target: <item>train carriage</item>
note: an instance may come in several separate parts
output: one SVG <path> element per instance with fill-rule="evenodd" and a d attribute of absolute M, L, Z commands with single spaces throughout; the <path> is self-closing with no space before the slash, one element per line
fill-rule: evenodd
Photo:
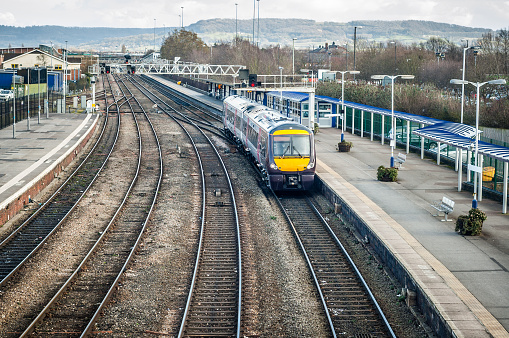
<path fill-rule="evenodd" d="M 258 165 L 268 184 L 274 191 L 297 190 L 308 190 L 313 187 L 316 163 L 313 132 L 307 127 L 295 122 L 274 110 L 241 96 L 234 95 L 224 99 L 224 125 L 226 133 L 234 139 L 243 149 L 250 158 Z"/>

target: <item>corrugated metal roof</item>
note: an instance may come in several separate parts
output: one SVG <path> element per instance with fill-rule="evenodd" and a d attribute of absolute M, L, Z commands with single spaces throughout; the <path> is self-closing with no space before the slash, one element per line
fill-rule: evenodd
<path fill-rule="evenodd" d="M 398 111 L 394 111 L 394 116 L 397 118 L 427 125 L 445 122 L 442 120 Z M 345 106 L 355 109 L 367 112 L 373 112 L 380 115 L 389 116 L 391 115 L 391 110 L 366 105 L 347 101 L 344 101 Z M 292 101 L 301 102 L 308 100 L 309 95 L 308 93 L 290 92 L 271 91 L 266 94 L 276 97 L 283 97 L 284 99 L 288 99 Z M 336 98 L 326 97 L 328 96 L 315 95 L 315 100 L 319 102 L 326 102 L 334 104 L 341 104 L 341 100 Z"/>
<path fill-rule="evenodd" d="M 463 124 L 450 122 L 423 116 L 398 111 L 394 111 L 394 116 L 400 119 L 424 124 L 429 126 L 413 131 L 414 134 L 429 139 L 464 149 L 473 148 L 475 141 L 475 127 Z M 509 162 L 509 148 L 485 142 L 478 141 L 478 153 L 507 162 Z M 374 107 L 352 102 L 344 101 L 345 106 L 355 109 L 387 116 L 391 116 L 391 110 Z M 301 102 L 308 100 L 309 93 L 271 91 L 266 94 L 276 97 L 281 97 L 294 101 Z M 314 99 L 318 102 L 326 102 L 334 104 L 341 104 L 341 100 L 339 99 L 316 95 Z"/>
<path fill-rule="evenodd" d="M 463 149 L 469 149 L 474 150 L 475 144 L 475 127 L 463 124 L 448 122 L 428 126 L 414 131 L 413 134 L 429 139 Z M 504 161 L 509 163 L 509 148 L 481 141 L 478 141 L 478 151 L 480 154 Z"/>

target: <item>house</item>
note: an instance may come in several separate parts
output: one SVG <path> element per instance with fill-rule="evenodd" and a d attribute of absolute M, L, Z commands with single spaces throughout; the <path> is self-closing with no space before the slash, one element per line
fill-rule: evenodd
<path fill-rule="evenodd" d="M 40 49 L 27 48 L 28 52 L 20 53 L 4 53 L 1 65 L 3 69 L 39 68 L 46 68 L 50 71 L 57 71 L 62 72 L 66 69 L 66 77 L 68 81 L 77 81 L 81 76 L 81 58 L 71 57 L 67 57 L 67 62 L 64 60 L 62 55 L 58 54 L 53 55 Z M 15 50 L 12 47 L 11 50 Z"/>

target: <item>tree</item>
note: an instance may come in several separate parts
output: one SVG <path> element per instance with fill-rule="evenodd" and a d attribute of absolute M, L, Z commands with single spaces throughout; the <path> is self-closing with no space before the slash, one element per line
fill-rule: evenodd
<path fill-rule="evenodd" d="M 201 57 L 208 53 L 209 49 L 203 41 L 196 33 L 182 29 L 175 29 L 165 40 L 161 48 L 161 57 L 165 59 L 171 60 L 179 56 L 183 61 L 190 62 L 196 62 Z"/>

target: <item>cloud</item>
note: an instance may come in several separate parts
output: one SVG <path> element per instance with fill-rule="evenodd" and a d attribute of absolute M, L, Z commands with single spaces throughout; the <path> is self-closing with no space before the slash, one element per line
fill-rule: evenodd
<path fill-rule="evenodd" d="M 10 12 L 0 12 L 0 22 L 2 22 L 2 25 L 15 25 L 16 23 L 16 19 L 14 14 Z"/>

